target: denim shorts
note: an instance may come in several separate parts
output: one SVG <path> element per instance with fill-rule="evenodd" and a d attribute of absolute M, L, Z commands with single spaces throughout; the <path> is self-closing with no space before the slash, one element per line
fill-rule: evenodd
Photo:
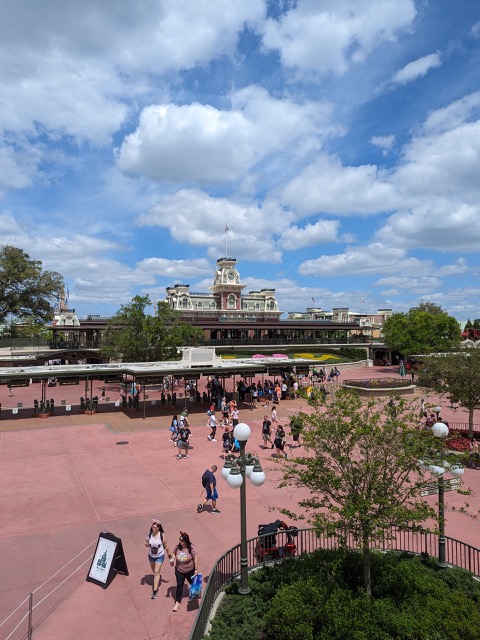
<path fill-rule="evenodd" d="M 162 556 L 155 558 L 151 557 L 149 553 L 148 555 L 149 561 L 152 563 L 158 563 L 162 564 L 164 561 L 164 559 L 165 555 L 163 554 Z"/>

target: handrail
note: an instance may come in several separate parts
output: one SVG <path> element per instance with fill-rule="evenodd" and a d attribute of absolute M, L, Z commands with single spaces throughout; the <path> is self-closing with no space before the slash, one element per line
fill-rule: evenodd
<path fill-rule="evenodd" d="M 240 545 L 236 545 L 221 556 L 217 561 L 211 571 L 188 640 L 199 640 L 203 638 L 212 608 L 220 592 L 240 575 Z M 438 550 L 438 537 L 435 533 L 418 528 L 403 528 L 393 525 L 381 540 L 371 542 L 371 548 L 382 551 L 391 550 L 402 551 L 436 557 Z M 449 565 L 462 568 L 480 578 L 480 550 L 458 540 L 446 537 L 446 560 Z M 320 549 L 334 549 L 340 546 L 338 538 L 315 534 L 314 529 L 298 529 L 298 534 L 295 539 L 297 556 Z M 247 557 L 249 570 L 262 566 L 271 559 L 259 559 L 254 552 L 258 540 L 267 537 L 263 535 L 247 540 Z M 342 545 L 349 549 L 359 549 L 359 544 L 351 532 L 343 536 Z M 287 542 L 287 533 L 279 530 L 276 534 L 278 548 L 282 548 Z M 274 561 L 282 561 L 282 557 Z"/>
<path fill-rule="evenodd" d="M 0 624 L 0 628 L 2 627 L 28 602 L 26 611 L 4 640 L 10 640 L 26 619 L 28 619 L 28 629 L 21 631 L 21 638 L 31 638 L 33 628 L 39 625 L 41 620 L 48 616 L 51 611 L 58 605 L 58 601 L 47 610 L 38 615 L 38 622 L 34 625 L 32 612 L 37 608 L 80 570 L 86 563 L 91 561 L 93 554 L 89 554 L 87 558 L 67 576 L 49 591 L 46 595 L 33 605 L 33 595 L 39 591 L 54 578 L 59 575 L 62 571 L 83 554 L 93 545 L 98 541 L 95 539 L 53 574 L 47 578 L 44 582 L 31 592 Z M 84 578 L 82 575 L 82 582 Z M 14 624 L 15 620 L 11 622 Z"/>

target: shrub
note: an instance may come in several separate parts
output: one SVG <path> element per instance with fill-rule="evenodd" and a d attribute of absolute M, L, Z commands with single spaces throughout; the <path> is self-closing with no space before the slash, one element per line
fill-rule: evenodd
<path fill-rule="evenodd" d="M 242 640 L 246 637 L 259 640 L 419 640 L 474 640 L 480 636 L 480 583 L 476 582 L 468 572 L 457 569 L 439 569 L 434 559 L 393 552 L 384 553 L 372 552 L 372 598 L 368 598 L 361 587 L 363 566 L 362 557 L 359 552 L 340 550 L 321 550 L 314 553 L 257 571 L 250 576 L 251 596 L 239 596 L 237 583 L 227 590 L 228 594 L 214 619 L 209 640 Z"/>

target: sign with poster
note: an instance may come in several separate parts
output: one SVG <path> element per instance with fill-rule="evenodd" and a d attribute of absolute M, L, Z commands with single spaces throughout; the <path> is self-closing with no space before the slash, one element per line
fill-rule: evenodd
<path fill-rule="evenodd" d="M 108 532 L 103 532 L 99 534 L 96 548 L 86 581 L 92 582 L 100 586 L 104 589 L 108 587 L 117 571 L 125 575 L 129 575 L 121 539 Z"/>

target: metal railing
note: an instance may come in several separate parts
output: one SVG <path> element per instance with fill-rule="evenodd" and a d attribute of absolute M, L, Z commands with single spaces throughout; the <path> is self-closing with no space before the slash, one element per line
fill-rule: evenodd
<path fill-rule="evenodd" d="M 88 550 L 96 544 L 97 539 L 95 539 L 27 596 L 0 624 L 0 634 L 5 633 L 1 640 L 31 640 L 33 631 L 72 591 L 85 581 L 85 571 L 84 566 L 92 560 L 94 552 Z M 40 593 L 48 584 L 50 589 L 46 594 L 40 597 Z M 75 561 L 81 563 L 73 569 L 71 565 Z"/>
<path fill-rule="evenodd" d="M 469 424 L 462 422 L 454 422 L 448 421 L 448 425 L 450 433 L 453 431 L 459 431 L 463 433 L 468 433 L 469 429 Z M 473 430 L 474 434 L 480 434 L 480 424 L 475 424 L 474 422 L 473 426 Z"/>
<path fill-rule="evenodd" d="M 203 638 L 212 608 L 220 592 L 240 576 L 240 545 L 236 545 L 220 557 L 210 572 L 194 623 L 189 636 L 189 640 L 199 640 Z M 393 525 L 382 539 L 371 543 L 371 549 L 383 551 L 395 550 L 436 557 L 438 552 L 438 537 L 435 533 L 419 529 L 400 528 Z M 465 569 L 480 578 L 480 549 L 446 536 L 446 560 L 449 565 Z M 340 546 L 339 539 L 335 537 L 318 536 L 313 529 L 298 529 L 298 535 L 294 540 L 296 544 L 296 556 L 322 549 L 334 549 Z M 258 541 L 267 536 L 260 536 L 247 541 L 247 554 L 249 571 L 263 565 L 271 561 L 267 558 L 259 559 L 255 552 Z M 347 534 L 342 540 L 343 546 L 349 549 L 358 549 L 359 545 L 353 534 Z M 276 535 L 278 548 L 282 548 L 287 542 L 287 533 L 280 531 Z"/>

